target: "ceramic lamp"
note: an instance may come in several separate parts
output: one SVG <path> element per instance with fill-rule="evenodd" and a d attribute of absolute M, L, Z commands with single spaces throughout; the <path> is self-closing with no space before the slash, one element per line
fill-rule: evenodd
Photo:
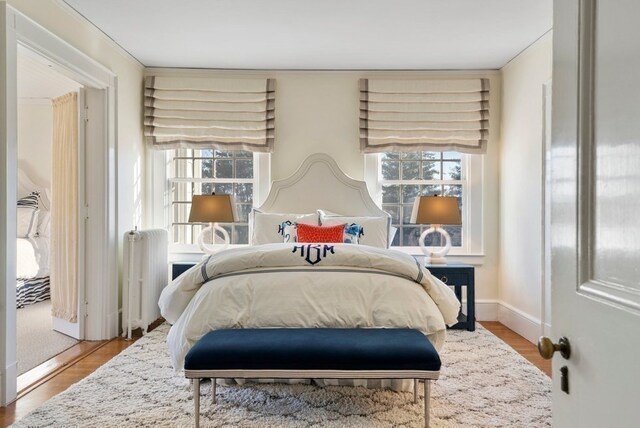
<path fill-rule="evenodd" d="M 209 195 L 193 195 L 192 202 L 189 218 L 189 223 L 207 223 L 210 225 L 203 229 L 198 237 L 198 244 L 201 250 L 206 253 L 211 254 L 221 251 L 227 248 L 230 242 L 229 234 L 226 230 L 218 225 L 218 223 L 231 223 L 235 222 L 237 218 L 234 199 L 231 195 L 220 195 L 213 194 Z M 216 232 L 220 232 L 224 239 L 224 244 L 220 245 L 208 245 L 204 242 L 204 238 L 209 231 L 212 236 L 212 244 L 214 244 Z"/>
<path fill-rule="evenodd" d="M 411 217 L 411 223 L 418 224 L 428 224 L 431 226 L 422 233 L 419 240 L 419 244 L 426 257 L 426 264 L 446 264 L 446 255 L 451 248 L 451 238 L 447 231 L 441 226 L 446 225 L 461 225 L 462 223 L 458 202 L 456 197 L 438 196 L 420 196 L 415 199 Z M 436 250 L 428 248 L 425 244 L 426 237 L 432 233 L 440 233 L 445 239 L 445 246 Z"/>

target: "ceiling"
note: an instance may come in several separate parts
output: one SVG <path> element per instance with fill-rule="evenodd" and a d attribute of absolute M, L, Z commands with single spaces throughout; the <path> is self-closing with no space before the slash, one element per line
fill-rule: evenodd
<path fill-rule="evenodd" d="M 552 0 L 255 0 L 109 0 L 64 0 L 147 67 L 165 67 L 248 69 L 498 69 L 552 28 Z"/>
<path fill-rule="evenodd" d="M 53 65 L 43 58 L 29 50 L 19 46 L 18 50 L 17 71 L 17 88 L 18 98 L 23 102 L 33 101 L 38 102 L 52 99 L 63 95 L 70 92 L 77 91 L 81 86 L 80 84 L 55 71 Z"/>

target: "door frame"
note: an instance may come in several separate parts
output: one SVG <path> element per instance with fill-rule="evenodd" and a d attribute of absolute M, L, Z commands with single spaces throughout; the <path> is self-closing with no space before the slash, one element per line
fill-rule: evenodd
<path fill-rule="evenodd" d="M 16 399 L 16 326 L 15 291 L 16 271 L 15 266 L 16 206 L 17 92 L 17 46 L 21 45 L 37 53 L 52 63 L 57 71 L 88 87 L 100 89 L 105 93 L 102 133 L 103 139 L 102 143 L 93 154 L 87 153 L 86 163 L 93 165 L 85 179 L 99 185 L 104 192 L 93 192 L 88 199 L 88 213 L 91 220 L 87 224 L 85 249 L 87 256 L 87 272 L 91 272 L 91 281 L 85 281 L 86 301 L 84 338 L 88 340 L 104 340 L 116 337 L 118 332 L 117 215 L 117 75 L 26 16 L 13 9 L 4 2 L 0 1 L 0 44 L 4 49 L 0 49 L 0 130 L 0 164 L 0 250 L 0 342 L 0 406 L 6 405 Z"/>
<path fill-rule="evenodd" d="M 542 122 L 543 126 L 542 139 L 542 210 L 541 214 L 542 222 L 542 243 L 541 248 L 542 252 L 541 267 L 541 335 L 548 337 L 551 333 L 551 220 L 551 200 L 550 196 L 551 188 L 551 164 L 550 160 L 551 150 L 551 122 L 552 81 L 551 79 L 543 84 L 542 91 Z"/>

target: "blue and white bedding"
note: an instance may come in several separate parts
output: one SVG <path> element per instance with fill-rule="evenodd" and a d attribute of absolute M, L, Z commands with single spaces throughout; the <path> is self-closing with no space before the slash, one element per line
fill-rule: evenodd
<path fill-rule="evenodd" d="M 17 238 L 17 259 L 16 270 L 17 282 L 16 299 L 18 308 L 46 300 L 50 298 L 49 258 L 50 252 L 50 241 L 48 237 L 34 237 L 32 238 Z"/>
<path fill-rule="evenodd" d="M 50 276 L 39 278 L 17 278 L 16 301 L 16 307 L 21 308 L 50 299 Z"/>
<path fill-rule="evenodd" d="M 173 325 L 167 338 L 173 365 L 177 371 L 182 369 L 186 353 L 208 331 L 225 328 L 313 327 L 410 328 L 421 330 L 438 349 L 443 345 L 446 326 L 456 323 L 459 303 L 451 289 L 434 277 L 412 257 L 401 252 L 362 245 L 338 244 L 303 244 L 279 243 L 253 246 L 227 250 L 209 257 L 173 281 L 162 293 L 159 304 L 163 317 Z"/>

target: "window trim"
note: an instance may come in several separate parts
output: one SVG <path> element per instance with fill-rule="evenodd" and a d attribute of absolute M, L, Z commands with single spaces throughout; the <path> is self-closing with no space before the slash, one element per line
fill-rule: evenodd
<path fill-rule="evenodd" d="M 149 192 L 151 199 L 150 204 L 153 208 L 150 221 L 153 227 L 171 230 L 170 220 L 171 216 L 170 186 L 172 181 L 205 182 L 253 182 L 253 207 L 261 206 L 269 192 L 271 180 L 271 155 L 267 153 L 253 153 L 254 179 L 214 179 L 206 178 L 184 179 L 170 179 L 170 171 L 174 150 L 153 150 L 150 159 L 149 178 L 150 187 Z M 169 243 L 169 258 L 171 262 L 180 261 L 198 261 L 203 254 L 197 244 L 185 244 Z M 250 244 L 235 244 L 228 247 L 230 248 L 242 247 Z"/>
<path fill-rule="evenodd" d="M 457 257 L 476 260 L 474 264 L 480 263 L 484 254 L 484 241 L 483 220 L 484 212 L 483 193 L 484 157 L 480 155 L 461 154 L 462 158 L 461 167 L 466 178 L 463 182 L 463 208 L 462 212 L 463 222 L 463 247 L 452 247 L 448 255 L 449 259 L 454 262 Z M 364 178 L 372 198 L 378 206 L 382 207 L 382 183 L 380 179 L 381 159 L 381 153 L 364 154 Z M 391 248 L 416 256 L 423 256 L 420 246 L 395 246 Z M 438 184 L 447 184 L 447 180 L 441 180 Z M 405 180 L 396 180 L 400 183 L 406 184 Z"/>

